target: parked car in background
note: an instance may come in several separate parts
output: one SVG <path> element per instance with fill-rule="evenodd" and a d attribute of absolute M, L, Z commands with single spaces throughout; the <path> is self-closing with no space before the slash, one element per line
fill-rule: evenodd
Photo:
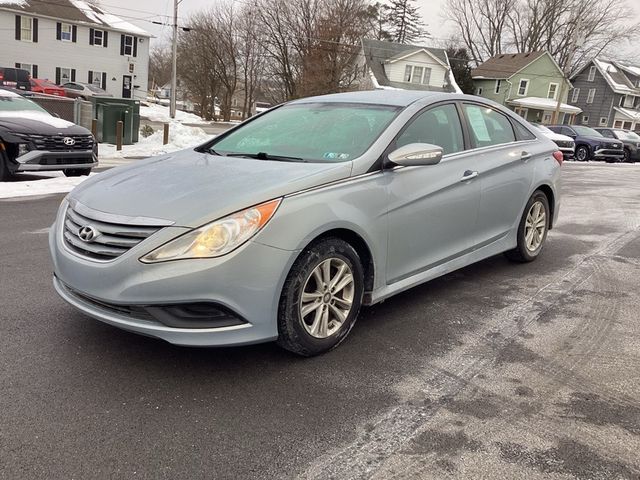
<path fill-rule="evenodd" d="M 31 90 L 31 85 L 30 81 L 31 77 L 29 71 L 23 69 L 8 67 L 0 67 L 0 87 L 8 87 L 23 90 Z"/>
<path fill-rule="evenodd" d="M 97 144 L 89 130 L 51 115 L 34 102 L 13 92 L 0 89 L 0 180 L 6 180 L 19 172 L 31 172 L 61 170 L 68 176 L 88 175 L 93 167 L 97 166 Z"/>
<path fill-rule="evenodd" d="M 80 98 L 87 100 L 92 97 L 113 97 L 103 89 L 91 84 L 76 82 L 68 82 L 60 86 L 65 90 L 65 92 L 67 97 L 74 98 Z"/>
<path fill-rule="evenodd" d="M 557 144 L 559 149 L 562 152 L 565 160 L 569 160 L 574 158 L 575 150 L 575 142 L 571 137 L 557 133 L 551 130 L 545 126 L 537 123 L 532 123 L 532 125 Z"/>
<path fill-rule="evenodd" d="M 594 129 L 607 138 L 619 140 L 624 144 L 624 162 L 634 162 L 640 160 L 640 136 L 634 132 L 613 128 L 596 128 Z"/>
<path fill-rule="evenodd" d="M 31 87 L 31 91 L 36 93 L 40 93 L 57 96 L 64 97 L 66 96 L 65 90 L 63 88 L 48 80 L 42 79 L 37 79 L 31 78 L 30 81 Z"/>
<path fill-rule="evenodd" d="M 574 125 L 557 125 L 547 127 L 553 131 L 571 137 L 575 143 L 575 157 L 578 161 L 601 160 L 609 162 L 622 162 L 624 159 L 624 154 L 623 143 L 617 140 L 612 139 L 608 139 L 595 130 L 589 127 Z"/>
<path fill-rule="evenodd" d="M 240 345 L 277 340 L 282 347 L 304 356 L 316 355 L 337 346 L 351 331 L 362 305 L 372 305 L 404 290 L 504 251 L 510 259 L 521 262 L 533 261 L 540 255 L 549 229 L 556 223 L 560 202 L 560 167 L 564 157 L 553 142 L 507 108 L 479 97 L 438 92 L 376 90 L 329 95 L 295 100 L 250 119 L 201 146 L 110 170 L 83 182 L 62 203 L 49 237 L 54 267 L 53 283 L 60 296 L 75 308 L 108 324 L 180 345 L 203 346 Z"/>

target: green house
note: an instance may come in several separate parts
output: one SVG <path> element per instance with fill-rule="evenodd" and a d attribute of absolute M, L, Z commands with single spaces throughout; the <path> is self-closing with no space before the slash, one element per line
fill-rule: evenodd
<path fill-rule="evenodd" d="M 544 124 L 554 123 L 554 114 L 559 96 L 561 96 L 560 115 L 555 123 L 574 123 L 575 116 L 582 110 L 566 103 L 571 85 L 552 56 L 547 51 L 496 55 L 478 66 L 472 73 L 477 95 L 493 100 L 510 108 L 529 121 Z"/>

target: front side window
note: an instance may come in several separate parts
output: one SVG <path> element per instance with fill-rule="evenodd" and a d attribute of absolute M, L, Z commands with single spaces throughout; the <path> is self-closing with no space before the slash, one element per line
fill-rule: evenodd
<path fill-rule="evenodd" d="M 549 83 L 548 94 L 547 98 L 555 100 L 557 99 L 558 88 L 558 84 L 556 83 Z"/>
<path fill-rule="evenodd" d="M 439 146 L 443 148 L 443 153 L 446 155 L 464 150 L 464 145 L 463 134 L 460 119 L 456 108 L 453 104 L 449 104 L 432 108 L 418 115 L 403 132 L 396 141 L 396 147 L 401 147 L 413 143 L 425 143 Z"/>
<path fill-rule="evenodd" d="M 29 41 L 29 42 L 33 41 L 33 19 L 29 17 L 21 16 L 21 34 L 20 39 L 23 41 Z"/>
<path fill-rule="evenodd" d="M 476 147 L 483 147 L 504 144 L 515 141 L 515 136 L 513 128 L 508 118 L 504 115 L 491 108 L 473 104 L 464 104 L 464 111 L 471 130 L 472 138 Z"/>
<path fill-rule="evenodd" d="M 519 96 L 524 96 L 526 95 L 528 91 L 529 81 L 528 79 L 522 79 L 519 84 L 518 93 Z"/>
<path fill-rule="evenodd" d="M 271 111 L 240 127 L 211 144 L 211 151 L 220 155 L 239 156 L 245 155 L 267 160 L 271 158 L 284 157 L 291 160 L 338 163 L 352 160 L 362 155 L 388 126 L 401 108 L 397 107 L 362 104 L 329 103 L 318 102 L 286 105 Z"/>
<path fill-rule="evenodd" d="M 124 39 L 124 55 L 128 56 L 132 56 L 133 54 L 133 37 L 125 34 Z"/>

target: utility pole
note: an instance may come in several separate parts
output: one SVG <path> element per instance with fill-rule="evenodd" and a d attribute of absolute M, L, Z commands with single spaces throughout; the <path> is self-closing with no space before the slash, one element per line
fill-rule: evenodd
<path fill-rule="evenodd" d="M 559 119 L 562 99 L 565 92 L 566 84 L 568 80 L 566 77 L 570 74 L 570 70 L 577 48 L 583 44 L 584 38 L 580 30 L 580 17 L 576 21 L 576 26 L 574 35 L 571 36 L 568 47 L 569 53 L 566 66 L 563 72 L 563 78 L 558 93 L 557 91 L 558 96 L 555 110 L 552 119 L 552 124 L 559 124 Z"/>
<path fill-rule="evenodd" d="M 181 0 L 174 0 L 174 13 L 173 30 L 172 53 L 172 70 L 170 104 L 170 117 L 174 120 L 176 113 L 176 101 L 177 79 L 177 50 L 178 18 L 178 6 Z"/>

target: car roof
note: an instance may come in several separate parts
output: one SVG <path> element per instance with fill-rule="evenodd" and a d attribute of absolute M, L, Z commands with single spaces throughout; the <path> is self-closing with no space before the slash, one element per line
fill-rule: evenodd
<path fill-rule="evenodd" d="M 0 96 L 5 97 L 20 97 L 20 95 L 12 91 L 2 88 L 0 88 Z"/>
<path fill-rule="evenodd" d="M 380 90 L 360 91 L 325 95 L 309 97 L 289 102 L 291 104 L 318 102 L 337 103 L 355 103 L 385 105 L 394 106 L 405 107 L 417 101 L 427 99 L 448 98 L 455 94 L 438 92 L 407 90 L 396 90 L 378 89 Z"/>

